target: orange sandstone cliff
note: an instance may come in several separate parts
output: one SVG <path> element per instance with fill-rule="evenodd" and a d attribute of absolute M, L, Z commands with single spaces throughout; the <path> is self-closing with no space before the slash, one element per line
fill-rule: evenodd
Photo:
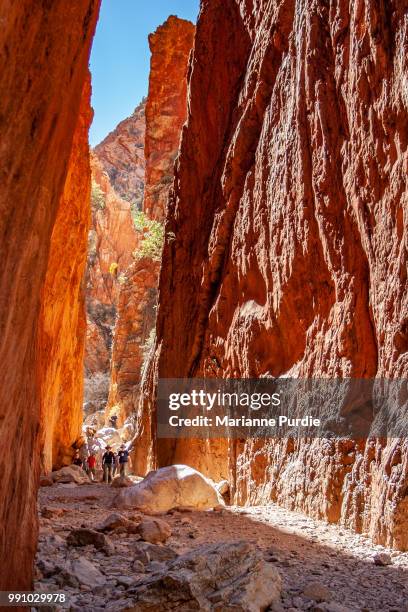
<path fill-rule="evenodd" d="M 179 146 L 181 128 L 186 118 L 187 64 L 194 38 L 195 26 L 188 21 L 171 16 L 149 38 L 151 53 L 149 91 L 146 103 L 146 131 L 145 142 L 146 164 L 143 210 L 148 217 L 163 221 L 168 195 L 174 176 L 174 162 Z M 117 322 L 115 328 L 112 354 L 111 383 L 109 397 L 109 409 L 118 414 L 120 424 L 133 413 L 138 404 L 143 368 L 154 340 L 154 327 L 156 316 L 157 288 L 160 261 L 147 256 L 135 262 L 126 272 L 119 299 Z"/>
<path fill-rule="evenodd" d="M 145 402 L 139 413 L 145 435 L 140 439 L 153 465 L 180 462 L 192 463 L 214 477 L 229 476 L 234 500 L 239 503 L 273 501 L 368 533 L 378 542 L 408 550 L 407 507 L 407 441 L 301 440 L 291 444 L 278 440 L 208 443 L 154 440 L 154 412 L 149 399 L 158 378 L 199 376 L 220 377 L 406 377 L 408 373 L 407 298 L 407 102 L 405 82 L 408 68 L 405 45 L 407 1 L 384 3 L 374 0 L 352 3 L 284 1 L 214 0 L 202 4 L 190 66 L 188 110 L 166 222 L 166 238 L 160 279 L 156 346 L 145 378 Z"/>
<path fill-rule="evenodd" d="M 73 3 L 22 0 L 18 2 L 3 0 L 0 4 L 0 20 L 2 31 L 0 46 L 0 114 L 2 129 L 0 153 L 0 231 L 2 238 L 0 242 L 1 265 L 0 274 L 0 325 L 1 331 L 0 358 L 3 368 L 0 396 L 0 445 L 3 457 L 13 459 L 3 463 L 0 485 L 0 590 L 29 590 L 31 586 L 32 565 L 36 544 L 37 520 L 36 498 L 40 461 L 40 427 L 41 405 L 40 382 L 43 378 L 43 361 L 36 358 L 41 296 L 48 264 L 51 238 L 66 180 L 74 133 L 77 127 L 83 86 L 87 76 L 90 45 L 100 3 L 95 0 L 79 0 Z"/>
<path fill-rule="evenodd" d="M 82 420 L 83 378 L 82 374 L 86 328 L 83 279 L 87 257 L 88 233 L 90 218 L 90 195 L 91 183 L 88 138 L 88 132 L 92 117 L 90 105 L 90 74 L 84 86 L 78 123 L 75 131 L 65 184 L 52 234 L 46 277 L 43 293 L 38 343 L 42 365 L 41 374 L 42 425 L 44 438 L 43 457 L 44 472 L 72 461 L 72 444 L 81 436 Z"/>
<path fill-rule="evenodd" d="M 145 184 L 143 209 L 152 218 L 163 219 L 166 209 L 168 192 L 173 180 L 173 168 L 179 145 L 181 128 L 186 118 L 187 96 L 187 63 L 194 39 L 195 27 L 191 22 L 171 16 L 148 38 L 151 54 L 149 81 L 149 90 L 145 109 L 146 119 L 145 152 L 146 161 Z"/>
<path fill-rule="evenodd" d="M 91 163 L 92 169 L 93 191 L 98 189 L 98 197 L 91 197 L 92 216 L 91 227 L 89 234 L 89 244 L 86 287 L 87 319 L 88 319 L 85 367 L 86 374 L 90 376 L 99 373 L 109 372 L 113 329 L 115 323 L 117 304 L 122 280 L 128 267 L 133 261 L 133 253 L 139 241 L 132 220 L 130 203 L 120 197 L 112 186 L 108 175 L 96 155 L 92 155 Z"/>
<path fill-rule="evenodd" d="M 117 194 L 123 199 L 136 204 L 140 209 L 143 199 L 145 164 L 144 148 L 145 132 L 145 98 L 136 108 L 132 115 L 119 123 L 117 127 L 98 145 L 94 148 L 94 152 L 102 167 L 107 172 L 111 184 Z"/>

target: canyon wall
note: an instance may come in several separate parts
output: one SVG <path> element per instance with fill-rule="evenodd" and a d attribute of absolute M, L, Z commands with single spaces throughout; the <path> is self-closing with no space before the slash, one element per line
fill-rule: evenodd
<path fill-rule="evenodd" d="M 146 126 L 145 143 L 146 165 L 143 211 L 148 218 L 163 221 L 169 192 L 174 176 L 174 160 L 178 150 L 181 128 L 186 118 L 187 65 L 194 37 L 195 26 L 188 21 L 171 16 L 149 38 L 151 52 L 149 90 L 146 102 Z M 138 404 L 140 387 L 144 365 L 154 340 L 153 336 L 156 312 L 158 275 L 160 266 L 160 254 L 146 252 L 127 270 L 120 293 L 117 319 L 114 335 L 112 354 L 111 381 L 108 405 L 109 411 L 118 415 L 118 424 L 122 425 L 125 419 L 135 412 L 135 408 Z M 140 242 L 148 237 L 149 232 L 148 227 L 140 232 Z"/>
<path fill-rule="evenodd" d="M 214 477 L 229 476 L 234 501 L 241 504 L 273 501 L 369 533 L 375 541 L 407 550 L 408 462 L 406 441 L 394 440 L 265 440 L 204 442 L 155 440 L 154 409 L 149 400 L 158 378 L 206 377 L 406 377 L 408 373 L 407 298 L 407 107 L 407 1 L 363 0 L 357 3 L 292 0 L 273 2 L 246 0 L 203 1 L 190 66 L 187 124 L 184 128 L 166 222 L 166 237 L 160 278 L 156 345 L 144 382 L 144 399 L 139 408 L 141 446 L 140 469 L 176 462 L 190 463 Z"/>
<path fill-rule="evenodd" d="M 181 128 L 186 118 L 187 96 L 187 65 L 194 38 L 195 26 L 189 21 L 170 16 L 163 25 L 159 26 L 155 32 L 148 37 L 151 54 L 148 95 L 146 105 L 146 124 L 145 147 L 146 168 L 143 210 L 151 217 L 162 220 L 165 214 L 168 192 L 173 180 L 173 167 L 178 150 Z"/>
<path fill-rule="evenodd" d="M 86 311 L 87 315 L 86 342 L 84 366 L 85 374 L 84 399 L 84 414 L 87 416 L 101 410 L 105 410 L 107 405 L 111 381 L 110 371 L 114 333 L 118 312 L 118 304 L 121 288 L 126 278 L 126 271 L 134 260 L 133 254 L 139 241 L 132 218 L 132 204 L 127 200 L 119 196 L 112 184 L 109 174 L 105 169 L 107 163 L 92 151 L 91 157 L 92 177 L 91 200 L 91 227 L 88 238 L 88 257 L 86 269 Z M 117 176 L 119 181 L 123 170 L 123 147 L 117 142 L 111 141 L 108 150 L 109 163 L 117 163 L 119 169 Z M 138 149 L 131 142 L 127 142 L 126 150 Z M 140 175 L 140 169 L 137 165 L 132 173 L 133 176 Z M 131 131 L 128 123 L 128 129 L 124 131 L 127 135 Z M 116 134 L 119 140 L 120 133 L 117 127 Z M 134 157 L 135 164 L 141 161 Z"/>
<path fill-rule="evenodd" d="M 83 379 L 82 375 L 86 327 L 83 280 L 87 256 L 88 232 L 90 220 L 90 197 L 91 181 L 89 155 L 88 133 L 92 117 L 90 102 L 91 89 L 89 74 L 83 90 L 78 123 L 74 135 L 64 188 L 52 233 L 46 276 L 42 299 L 38 343 L 39 348 L 41 396 L 42 407 L 41 422 L 43 432 L 42 469 L 46 472 L 72 461 L 72 445 L 81 435 L 83 415 L 82 407 L 83 393 Z"/>
<path fill-rule="evenodd" d="M 145 98 L 136 108 L 132 115 L 119 123 L 117 127 L 99 144 L 93 150 L 101 165 L 108 175 L 112 186 L 118 195 L 123 199 L 136 204 L 137 208 L 141 208 L 143 199 L 145 164 L 144 148 L 145 134 Z"/>
<path fill-rule="evenodd" d="M 2 126 L 0 157 L 1 188 L 0 193 L 1 270 L 0 275 L 0 319 L 1 337 L 0 354 L 3 371 L 0 393 L 0 444 L 2 451 L 2 464 L 0 522 L 0 590 L 31 589 L 32 565 L 36 544 L 37 522 L 36 496 L 40 462 L 40 384 L 42 362 L 36 358 L 37 330 L 39 319 L 41 293 L 46 274 L 51 237 L 65 183 L 74 133 L 77 125 L 83 87 L 87 74 L 90 45 L 95 25 L 99 3 L 92 0 L 79 0 L 72 6 L 60 1 L 51 3 L 46 0 L 13 2 L 4 0 L 0 4 L 0 21 L 2 25 L 0 48 L 0 114 Z"/>

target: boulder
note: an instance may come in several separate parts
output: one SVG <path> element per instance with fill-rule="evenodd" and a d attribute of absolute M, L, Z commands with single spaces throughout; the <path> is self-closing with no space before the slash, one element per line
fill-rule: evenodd
<path fill-rule="evenodd" d="M 385 552 L 381 552 L 376 554 L 373 557 L 373 561 L 375 565 L 384 567 L 392 564 L 392 560 L 391 555 Z"/>
<path fill-rule="evenodd" d="M 87 475 L 84 471 L 80 466 L 73 465 L 69 465 L 51 473 L 52 482 L 67 484 L 67 483 L 84 484 L 89 484 L 90 481 Z"/>
<path fill-rule="evenodd" d="M 224 495 L 228 494 L 230 489 L 229 483 L 227 480 L 223 480 L 219 482 L 215 484 L 215 486 L 220 495 Z"/>
<path fill-rule="evenodd" d="M 322 602 L 331 601 L 332 597 L 331 591 L 323 584 L 317 581 L 308 583 L 303 591 L 303 595 L 308 598 L 318 602 Z"/>
<path fill-rule="evenodd" d="M 150 472 L 145 479 L 135 486 L 124 489 L 120 492 L 114 502 L 116 507 L 123 508 L 136 508 L 147 514 L 155 514 L 164 513 L 175 508 L 205 510 L 225 505 L 221 495 L 206 477 L 196 470 L 185 465 L 173 465 Z"/>
<path fill-rule="evenodd" d="M 104 425 L 105 419 L 105 410 L 100 410 L 86 417 L 84 421 L 84 429 L 91 428 L 96 431 L 101 429 Z"/>
<path fill-rule="evenodd" d="M 139 524 L 138 528 L 138 532 L 143 540 L 150 543 L 154 544 L 163 543 L 171 536 L 172 532 L 170 527 L 168 523 L 160 519 L 156 518 L 145 519 Z"/>
<path fill-rule="evenodd" d="M 132 479 L 131 479 L 127 476 L 118 476 L 113 479 L 113 480 L 111 484 L 112 487 L 117 488 L 123 488 L 132 486 L 135 484 Z"/>
<path fill-rule="evenodd" d="M 261 551 L 249 542 L 223 542 L 199 547 L 167 563 L 166 567 L 152 576 L 144 578 L 128 591 L 136 605 L 127 611 L 140 612 L 157 609 L 164 612 L 168 610 L 199 610 L 206 612 L 216 610 L 234 610 L 234 612 L 261 612 L 280 600 L 281 580 L 280 575 L 274 567 L 264 561 Z"/>
<path fill-rule="evenodd" d="M 40 478 L 39 486 L 42 487 L 52 486 L 54 481 L 53 480 L 51 476 L 41 475 Z"/>
<path fill-rule="evenodd" d="M 47 518 L 53 518 L 60 517 L 64 515 L 65 511 L 63 508 L 51 507 L 46 506 L 41 509 L 41 513 L 42 517 Z"/>
<path fill-rule="evenodd" d="M 67 545 L 73 547 L 79 547 L 91 545 L 97 549 L 103 551 L 107 554 L 111 554 L 114 548 L 110 539 L 104 534 L 94 530 L 85 528 L 79 528 L 71 531 L 67 538 Z"/>
<path fill-rule="evenodd" d="M 62 581 L 75 587 L 79 585 L 84 585 L 93 588 L 105 585 L 106 581 L 106 577 L 96 568 L 94 564 L 84 557 L 78 559 L 72 560 L 61 573 Z"/>
<path fill-rule="evenodd" d="M 97 529 L 99 531 L 115 531 L 119 529 L 125 532 L 130 533 L 138 533 L 138 524 L 133 521 L 128 519 L 119 513 L 114 513 L 109 515 Z"/>
<path fill-rule="evenodd" d="M 170 547 L 165 545 L 158 545 L 146 542 L 137 542 L 135 549 L 134 562 L 139 562 L 143 564 L 143 566 L 150 564 L 152 562 L 166 562 L 171 561 L 178 557 L 178 553 Z"/>
<path fill-rule="evenodd" d="M 96 432 L 95 437 L 101 440 L 106 444 L 113 445 L 118 445 L 122 444 L 122 440 L 120 435 L 117 429 L 110 427 L 104 427 Z"/>

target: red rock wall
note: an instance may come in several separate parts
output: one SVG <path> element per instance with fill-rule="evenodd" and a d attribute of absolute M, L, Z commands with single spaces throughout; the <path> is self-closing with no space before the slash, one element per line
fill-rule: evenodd
<path fill-rule="evenodd" d="M 139 398 L 139 387 L 141 380 L 143 367 L 147 359 L 152 338 L 151 334 L 154 329 L 156 314 L 158 274 L 160 262 L 147 257 L 137 261 L 130 266 L 126 273 L 126 280 L 122 286 L 119 297 L 112 353 L 110 389 L 108 404 L 108 413 L 117 414 L 118 418 L 117 425 L 122 426 L 126 418 L 132 414 Z"/>
<path fill-rule="evenodd" d="M 145 98 L 136 108 L 132 115 L 119 123 L 117 127 L 99 144 L 95 147 L 94 152 L 101 165 L 108 175 L 112 186 L 121 198 L 135 204 L 141 209 L 143 199 L 145 164 L 144 148 L 145 134 Z"/>
<path fill-rule="evenodd" d="M 46 274 L 52 232 L 64 187 L 74 134 L 77 124 L 83 86 L 87 74 L 90 43 L 93 34 L 99 2 L 91 0 L 79 0 L 75 3 L 22 0 L 18 2 L 2 0 L 0 4 L 0 21 L 2 25 L 0 48 L 0 113 L 2 128 L 0 155 L 0 231 L 2 238 L 0 242 L 1 267 L 0 272 L 0 325 L 1 331 L 0 358 L 3 365 L 2 383 L 0 391 L 0 446 L 2 450 L 0 489 L 0 590 L 31 588 L 32 563 L 36 545 L 36 498 L 40 459 L 40 399 L 41 361 L 35 358 L 41 294 Z"/>
<path fill-rule="evenodd" d="M 149 90 L 146 105 L 146 124 L 145 147 L 146 167 L 143 209 L 149 216 L 159 220 L 164 218 L 169 190 L 174 177 L 173 166 L 178 150 L 181 128 L 185 120 L 187 103 L 186 90 L 187 65 L 194 38 L 195 26 L 190 22 L 171 15 L 149 38 L 151 57 L 149 81 Z"/>
<path fill-rule="evenodd" d="M 41 309 L 39 335 L 39 358 L 42 362 L 41 373 L 42 423 L 44 440 L 42 453 L 43 471 L 48 471 L 72 461 L 72 444 L 80 437 L 83 417 L 82 407 L 83 391 L 83 364 L 86 328 L 86 319 L 84 305 L 84 274 L 87 257 L 88 233 L 90 218 L 90 171 L 88 133 L 92 117 L 90 102 L 90 74 L 84 86 L 78 123 L 74 135 L 65 184 L 52 234 Z"/>
<path fill-rule="evenodd" d="M 290 0 L 275 2 L 244 0 L 203 1 L 190 68 L 188 113 L 166 224 L 167 236 L 160 279 L 156 351 L 147 376 L 147 394 L 158 377 L 208 376 L 223 377 L 293 376 L 308 377 L 404 377 L 408 372 L 406 265 L 407 261 L 407 100 L 406 93 L 407 56 L 405 50 L 407 1 L 363 0 L 357 3 Z M 186 461 L 218 478 L 228 470 L 237 503 L 275 501 L 370 533 L 374 540 L 408 549 L 406 517 L 408 476 L 406 443 L 371 443 L 315 441 L 289 448 L 286 441 L 219 442 L 209 445 L 151 440 L 151 416 L 145 402 L 145 443 L 154 464 Z"/>
<path fill-rule="evenodd" d="M 92 207 L 92 218 L 89 245 L 86 286 L 87 316 L 88 320 L 85 365 L 86 375 L 93 375 L 99 372 L 105 373 L 109 371 L 114 327 L 121 284 L 127 269 L 134 260 L 132 254 L 138 245 L 138 238 L 131 216 L 131 207 L 129 201 L 121 198 L 111 184 L 109 177 L 98 157 L 93 153 L 91 160 L 93 181 L 99 186 L 103 195 L 103 208 Z"/>
<path fill-rule="evenodd" d="M 187 64 L 193 42 L 195 27 L 189 22 L 172 16 L 148 38 L 152 55 L 148 96 L 146 104 L 146 125 L 145 148 L 146 160 L 145 191 L 143 209 L 147 215 L 161 221 L 164 216 L 169 190 L 174 177 L 174 160 L 178 151 L 181 129 L 186 117 L 186 86 Z M 112 353 L 111 384 L 107 411 L 119 415 L 118 424 L 122 423 L 138 406 L 141 381 L 152 330 L 155 325 L 158 276 L 160 262 L 145 257 L 131 266 L 126 273 L 126 281 L 122 286 L 119 299 L 117 323 L 115 327 Z M 138 444 L 136 466 L 141 473 L 140 460 L 145 464 L 146 459 Z M 138 432 L 144 425 L 146 419 L 136 416 Z"/>

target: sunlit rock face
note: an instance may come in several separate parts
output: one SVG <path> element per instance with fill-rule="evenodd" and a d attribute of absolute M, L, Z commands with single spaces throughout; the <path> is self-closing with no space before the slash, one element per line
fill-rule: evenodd
<path fill-rule="evenodd" d="M 118 195 L 123 199 L 135 204 L 140 209 L 142 204 L 144 187 L 145 159 L 144 152 L 145 130 L 145 99 L 135 109 L 132 115 L 119 123 L 117 127 L 99 144 L 95 147 L 94 152 L 102 167 L 108 175 L 112 186 Z"/>
<path fill-rule="evenodd" d="M 66 181 L 74 134 L 77 128 L 84 83 L 87 77 L 90 45 L 95 26 L 99 4 L 96 0 L 79 0 L 73 3 L 22 0 L 16 3 L 5 0 L 0 3 L 0 21 L 2 25 L 0 48 L 0 113 L 2 128 L 0 155 L 0 230 L 1 234 L 0 307 L 2 382 L 0 393 L 0 445 L 4 459 L 0 487 L 0 564 L 0 590 L 29 590 L 31 586 L 32 564 L 36 543 L 37 524 L 36 498 L 40 461 L 41 402 L 40 385 L 43 375 L 43 362 L 37 351 L 40 305 L 47 270 L 52 235 Z"/>
<path fill-rule="evenodd" d="M 126 272 L 126 278 L 121 288 L 117 310 L 117 319 L 114 334 L 112 353 L 110 388 L 107 413 L 107 417 L 114 414 L 118 417 L 117 425 L 121 427 L 127 418 L 133 413 L 139 397 L 139 389 L 143 368 L 154 340 L 153 334 L 156 315 L 158 275 L 160 263 L 147 256 L 133 263 Z"/>
<path fill-rule="evenodd" d="M 86 327 L 83 280 L 87 256 L 88 234 L 90 219 L 90 197 L 91 181 L 88 138 L 88 132 L 92 117 L 90 102 L 90 74 L 84 86 L 78 122 L 74 135 L 66 180 L 51 238 L 51 242 L 42 301 L 38 344 L 42 363 L 41 374 L 42 425 L 44 440 L 42 452 L 43 470 L 48 472 L 72 461 L 72 445 L 81 435 L 82 419 L 83 379 L 82 375 Z"/>
<path fill-rule="evenodd" d="M 173 180 L 173 168 L 179 145 L 181 128 L 186 119 L 187 105 L 186 91 L 188 58 L 193 44 L 195 27 L 191 22 L 171 16 L 148 38 L 151 52 L 151 59 L 149 81 L 149 90 L 146 105 L 146 129 L 145 146 L 146 166 L 145 189 L 143 208 L 145 212 L 154 218 L 161 220 L 164 218 L 169 190 Z"/>
<path fill-rule="evenodd" d="M 112 185 L 108 175 L 96 154 L 92 154 L 91 161 L 93 183 L 91 202 L 92 216 L 89 240 L 88 261 L 86 279 L 86 298 L 88 323 L 85 362 L 85 370 L 87 377 L 100 373 L 107 375 L 109 371 L 114 328 L 121 283 L 127 269 L 134 260 L 133 255 L 138 243 L 138 239 L 132 219 L 130 202 L 120 197 Z"/>
<path fill-rule="evenodd" d="M 376 541 L 407 549 L 407 453 L 406 442 L 301 441 L 293 445 L 273 440 L 205 444 L 154 439 L 154 412 L 149 400 L 157 378 L 193 376 L 228 377 L 288 376 L 311 377 L 406 377 L 408 370 L 406 266 L 407 262 L 407 120 L 406 76 L 407 72 L 405 3 L 371 0 L 350 4 L 285 0 L 281 2 L 216 0 L 202 4 L 189 71 L 188 111 L 166 222 L 166 240 L 160 278 L 156 349 L 146 377 L 142 446 L 154 464 L 187 463 L 214 477 L 229 476 L 237 503 L 277 501 L 291 508 L 369 532 Z"/>
<path fill-rule="evenodd" d="M 150 218 L 162 221 L 167 204 L 168 195 L 174 176 L 174 162 L 179 146 L 181 130 L 187 113 L 186 90 L 187 64 L 194 38 L 195 26 L 187 21 L 172 16 L 149 37 L 151 55 L 149 89 L 146 105 L 146 130 L 145 143 L 146 165 L 143 211 Z M 154 340 L 154 327 L 156 316 L 157 288 L 160 260 L 147 256 L 136 261 L 125 273 L 118 301 L 117 320 L 114 332 L 111 365 L 111 380 L 107 416 L 117 414 L 119 426 L 134 412 L 139 400 L 139 394 L 144 366 Z M 138 426 L 145 425 L 143 420 Z"/>

